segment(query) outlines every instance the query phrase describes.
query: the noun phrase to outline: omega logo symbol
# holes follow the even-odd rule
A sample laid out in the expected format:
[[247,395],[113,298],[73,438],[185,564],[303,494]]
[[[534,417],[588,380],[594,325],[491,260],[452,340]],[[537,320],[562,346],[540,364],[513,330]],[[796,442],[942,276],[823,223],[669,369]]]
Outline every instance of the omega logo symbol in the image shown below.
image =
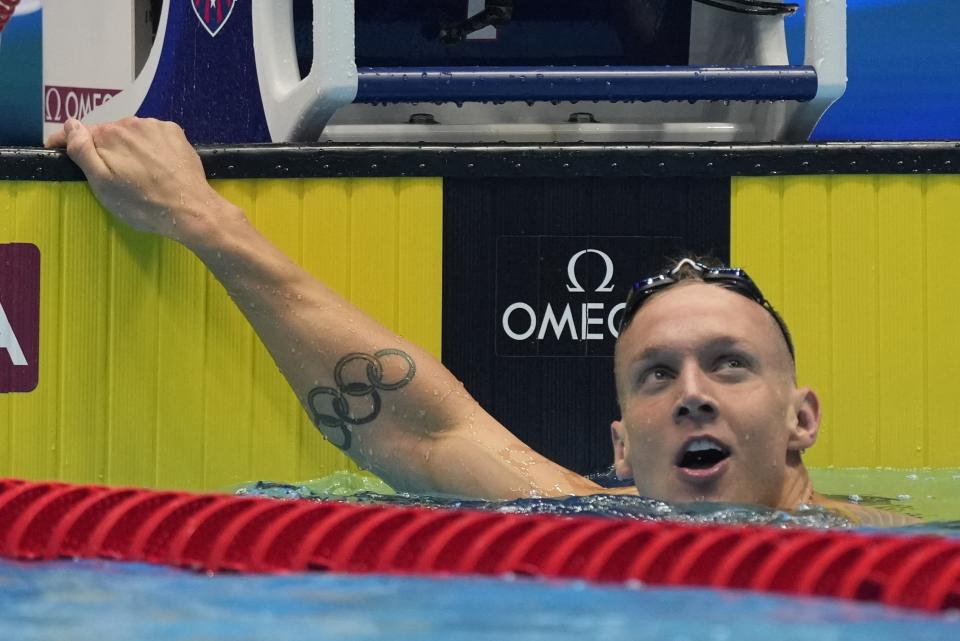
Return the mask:
[[613,263],[609,255],[597,249],[589,248],[580,251],[573,255],[568,263],[567,273],[570,283],[567,287],[568,292],[577,292],[581,293],[585,291],[576,279],[575,269],[578,260],[587,253],[593,253],[599,255],[603,260],[606,268],[604,282],[594,291],[599,292],[613,292],[613,285],[610,284],[613,279],[614,271]]
[[[625,306],[625,302],[619,302],[608,309],[606,303],[595,301],[579,303],[579,308],[568,302],[561,307],[548,303],[540,313],[530,304],[523,302],[514,302],[505,309],[501,318],[502,329],[509,338],[516,341],[523,341],[533,338],[542,342],[550,333],[558,340],[568,338],[575,341],[595,341],[618,336],[619,315]],[[589,254],[595,254],[602,259],[604,266],[604,279],[592,292],[606,294],[613,292],[614,265],[609,255],[598,249],[589,248],[578,251],[567,262],[568,283],[565,290],[570,293],[587,293],[576,275],[576,267],[581,258]]]

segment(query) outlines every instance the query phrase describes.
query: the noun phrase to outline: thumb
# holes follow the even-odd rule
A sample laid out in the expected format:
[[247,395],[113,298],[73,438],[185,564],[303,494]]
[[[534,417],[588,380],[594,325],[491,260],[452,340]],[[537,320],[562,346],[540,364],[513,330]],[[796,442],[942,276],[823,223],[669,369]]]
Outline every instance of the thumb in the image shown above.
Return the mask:
[[70,119],[64,124],[64,130],[67,154],[83,171],[88,178],[106,176],[111,173],[97,149],[89,128],[78,120]]

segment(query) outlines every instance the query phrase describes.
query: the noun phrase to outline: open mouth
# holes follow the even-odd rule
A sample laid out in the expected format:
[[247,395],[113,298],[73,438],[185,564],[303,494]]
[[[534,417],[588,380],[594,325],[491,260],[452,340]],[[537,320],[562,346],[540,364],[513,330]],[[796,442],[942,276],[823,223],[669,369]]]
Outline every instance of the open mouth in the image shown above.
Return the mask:
[[676,461],[677,467],[689,470],[707,470],[714,467],[729,457],[731,452],[724,446],[711,438],[697,438],[687,443],[680,453]]

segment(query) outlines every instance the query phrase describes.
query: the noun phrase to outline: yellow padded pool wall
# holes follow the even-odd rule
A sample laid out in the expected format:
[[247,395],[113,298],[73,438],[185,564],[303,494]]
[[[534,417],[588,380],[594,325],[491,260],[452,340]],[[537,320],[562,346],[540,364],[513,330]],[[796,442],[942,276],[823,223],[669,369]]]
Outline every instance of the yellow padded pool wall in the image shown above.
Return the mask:
[[[97,205],[84,182],[0,181],[0,243],[34,243],[41,252],[40,383],[31,393],[0,394],[0,476],[189,489],[221,489],[253,479],[304,480],[351,467],[349,461],[320,438],[255,335],[220,286],[191,254],[177,244],[119,226]],[[833,176],[732,178],[730,227],[732,262],[748,269],[789,322],[798,348],[799,382],[817,389],[825,412],[820,441],[805,457],[815,467],[953,468],[960,459],[960,433],[952,407],[960,374],[960,310],[953,271],[959,232],[960,176],[837,175]],[[297,262],[385,324],[439,356],[441,347],[443,186],[440,178],[328,178],[218,181],[215,188],[245,209],[258,228]]]
[[[193,255],[174,243],[117,224],[96,204],[85,182],[0,181],[0,243],[33,243],[41,252],[40,381],[34,392],[0,395],[0,476],[187,489],[221,489],[252,479],[305,480],[353,465],[315,431],[270,357],[227,295]],[[224,180],[213,184],[226,197],[244,208],[257,227],[299,264],[392,329],[439,356],[441,343],[442,191],[440,179]]]
[[954,410],[960,378],[960,306],[956,281],[957,248],[960,241],[960,175],[840,176],[735,178],[732,185],[731,250],[733,264],[744,265],[788,321],[797,346],[799,383],[818,390],[824,410],[820,442],[807,454],[807,462],[815,466],[933,468],[957,467],[960,456],[960,423]]

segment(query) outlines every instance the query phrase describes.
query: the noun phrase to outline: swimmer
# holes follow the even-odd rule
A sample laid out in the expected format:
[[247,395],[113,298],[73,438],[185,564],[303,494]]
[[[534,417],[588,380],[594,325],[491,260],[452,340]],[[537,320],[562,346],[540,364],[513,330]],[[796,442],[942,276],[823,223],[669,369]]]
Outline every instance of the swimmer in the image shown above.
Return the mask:
[[908,517],[831,500],[815,492],[801,455],[817,442],[821,408],[815,391],[796,384],[793,350],[786,326],[743,271],[705,266],[686,258],[662,275],[637,283],[629,297],[613,363],[621,416],[610,425],[616,476],[633,481],[633,487],[610,490],[537,454],[485,411],[435,357],[386,329],[292,262],[255,229],[240,209],[220,196],[209,184],[198,156],[177,124],[133,117],[116,123],[89,126],[72,119],[46,142],[48,147],[62,147],[82,169],[96,198],[115,216],[136,229],[171,238],[193,252],[217,278],[256,331],[322,435],[400,492],[492,500],[611,493],[637,494],[671,502],[710,501],[754,504],[789,510],[808,504],[828,507],[863,525],[897,525],[909,522]]

